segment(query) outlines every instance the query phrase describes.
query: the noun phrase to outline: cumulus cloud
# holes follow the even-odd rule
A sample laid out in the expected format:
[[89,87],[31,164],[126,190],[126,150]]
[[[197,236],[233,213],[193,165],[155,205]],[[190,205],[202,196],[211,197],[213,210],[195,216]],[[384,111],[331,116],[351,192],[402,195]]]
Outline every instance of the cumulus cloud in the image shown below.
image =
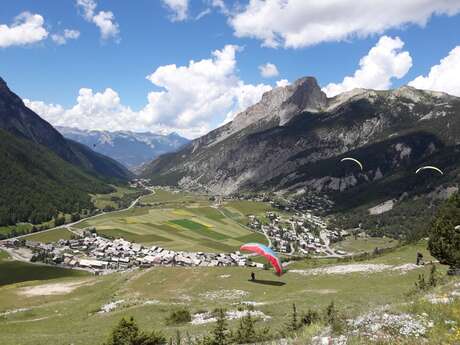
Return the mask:
[[262,77],[267,78],[269,78],[274,77],[279,75],[279,72],[276,65],[271,63],[265,63],[267,64],[261,65],[259,66],[259,70]]
[[249,37],[261,40],[264,46],[273,47],[299,48],[324,42],[341,41],[357,36],[362,37],[381,33],[390,28],[398,28],[407,24],[425,25],[432,15],[453,15],[460,12],[460,1],[450,0],[365,0],[361,1],[349,0],[326,0],[316,1],[294,0],[250,0],[248,4],[230,17],[229,21],[237,37]]
[[166,7],[170,10],[172,14],[171,13],[170,19],[173,21],[183,21],[187,19],[188,15],[188,10],[189,0],[162,0],[162,1]]
[[111,38],[118,39],[119,31],[119,26],[115,19],[114,14],[110,11],[99,11],[96,15],[96,11],[97,3],[93,0],[76,0],[77,7],[81,9],[83,17],[89,22],[94,23],[99,29],[101,34],[101,38],[105,40]]
[[150,92],[147,96],[147,102],[145,106],[136,111],[123,104],[117,92],[109,88],[101,92],[95,92],[91,89],[85,88],[80,89],[75,105],[67,109],[59,105],[46,103],[39,101],[24,100],[25,104],[54,125],[70,126],[86,129],[123,130],[165,132],[177,132],[187,137],[192,138],[203,135],[223,122],[231,119],[239,112],[260,100],[263,93],[271,89],[271,86],[263,84],[254,85],[245,83],[236,75],[237,67],[236,55],[240,48],[233,45],[227,45],[223,49],[214,51],[210,58],[197,61],[190,61],[186,66],[167,65],[159,67],[146,78],[161,90]]
[[391,85],[392,78],[400,79],[407,73],[412,66],[412,59],[410,55],[407,51],[401,51],[405,43],[399,37],[393,38],[384,35],[373,48],[371,48],[367,55],[362,58],[359,63],[359,69],[355,71],[354,76],[346,76],[341,83],[330,83],[322,90],[330,97],[355,88],[384,89],[388,89]]
[[51,39],[58,45],[62,45],[66,44],[68,40],[75,40],[79,38],[80,34],[81,33],[77,30],[65,29],[63,33],[56,33],[51,35]]
[[289,81],[286,79],[280,79],[282,80],[278,80],[276,83],[276,86],[279,87],[284,87],[289,85]]
[[416,88],[445,92],[456,96],[460,96],[460,80],[458,76],[460,76],[460,46],[458,46],[449,52],[448,56],[444,57],[439,64],[432,66],[427,76],[419,76],[408,84]]
[[28,12],[23,12],[16,17],[11,25],[9,26],[5,24],[0,25],[0,48],[4,48],[12,46],[18,46],[31,44],[47,39],[48,33],[44,26],[44,19],[41,15]]

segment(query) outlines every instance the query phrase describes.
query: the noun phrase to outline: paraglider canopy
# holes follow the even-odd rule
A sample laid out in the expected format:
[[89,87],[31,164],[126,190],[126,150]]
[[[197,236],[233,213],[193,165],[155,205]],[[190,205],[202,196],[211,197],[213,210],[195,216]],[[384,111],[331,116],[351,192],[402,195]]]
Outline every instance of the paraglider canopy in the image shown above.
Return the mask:
[[351,161],[355,163],[360,167],[361,171],[363,170],[363,166],[361,162],[356,159],[349,157],[348,157],[341,159],[340,163],[341,162],[348,161]]
[[245,244],[240,247],[240,251],[244,251],[256,253],[260,255],[265,257],[270,263],[276,271],[277,275],[281,276],[282,272],[282,268],[281,263],[279,259],[274,251],[268,247],[262,244],[258,243],[249,243]]
[[434,166],[424,166],[416,170],[416,174],[417,174],[421,171],[429,169],[427,170],[433,170],[438,172],[442,175],[444,174],[443,171],[438,168]]

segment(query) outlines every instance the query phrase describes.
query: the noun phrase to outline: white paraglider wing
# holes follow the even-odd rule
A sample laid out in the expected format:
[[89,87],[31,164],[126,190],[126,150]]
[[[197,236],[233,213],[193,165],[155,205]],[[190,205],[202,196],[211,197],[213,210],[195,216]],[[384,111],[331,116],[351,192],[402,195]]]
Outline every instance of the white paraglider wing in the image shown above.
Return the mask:
[[416,170],[416,174],[417,174],[421,171],[429,169],[427,170],[433,170],[438,172],[442,175],[444,174],[442,170],[434,166],[424,166]]
[[358,164],[361,170],[363,170],[363,166],[361,162],[356,159],[350,157],[346,157],[346,158],[341,159],[341,162],[348,161],[352,161]]

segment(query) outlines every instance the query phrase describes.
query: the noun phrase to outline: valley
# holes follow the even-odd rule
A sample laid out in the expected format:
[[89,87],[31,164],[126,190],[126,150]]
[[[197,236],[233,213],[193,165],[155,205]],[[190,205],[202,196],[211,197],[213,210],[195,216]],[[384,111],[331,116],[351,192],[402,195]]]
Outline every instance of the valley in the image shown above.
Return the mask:
[[[353,328],[360,329],[364,332],[367,326],[361,322],[362,318],[372,318],[372,312],[381,311],[395,318],[393,333],[408,327],[421,328],[403,337],[409,339],[420,331],[425,339],[437,339],[440,334],[448,340],[450,326],[440,319],[440,310],[450,320],[458,320],[454,311],[459,300],[446,303],[436,300],[460,292],[460,279],[445,276],[446,266],[436,264],[442,284],[427,291],[414,288],[419,275],[429,276],[432,258],[426,248],[426,241],[405,245],[391,239],[347,236],[344,240],[334,242],[333,247],[353,255],[342,257],[295,258],[283,257],[286,274],[277,278],[270,269],[263,269],[262,261],[256,258],[245,263],[246,267],[216,266],[188,267],[186,263],[157,262],[152,265],[128,265],[105,271],[93,268],[88,271],[106,274],[95,276],[83,270],[69,270],[56,265],[29,264],[11,260],[5,252],[1,253],[0,274],[11,277],[0,285],[0,328],[3,344],[101,344],[114,324],[122,317],[134,316],[139,325],[148,330],[161,328],[169,337],[177,333],[199,336],[213,327],[213,311],[217,308],[225,308],[231,316],[228,324],[237,325],[239,318],[251,311],[257,320],[257,327],[269,326],[274,337],[288,319],[294,302],[299,311],[316,310],[321,313],[332,301],[348,324],[343,330],[349,339],[353,339]],[[237,250],[240,244],[249,241],[267,241],[264,235],[246,227],[257,219],[270,221],[267,217],[276,212],[288,220],[297,211],[275,208],[271,202],[250,200],[227,200],[166,188],[152,188],[153,192],[140,198],[136,206],[129,210],[103,214],[70,227],[73,236],[93,228],[98,235],[108,238],[123,238],[145,248],[160,246],[170,253],[174,250],[216,253]],[[63,228],[25,236],[26,240],[48,243],[69,239],[68,229]],[[191,313],[192,321],[171,325],[165,321],[172,311],[185,309]],[[313,324],[305,329],[298,339],[311,340],[320,324]],[[415,260],[417,251],[422,253],[427,266],[416,266]],[[254,283],[249,278],[251,271],[255,272],[257,279]],[[376,254],[375,247],[387,249]],[[93,260],[104,260],[94,255]],[[401,319],[396,315],[408,315]]]

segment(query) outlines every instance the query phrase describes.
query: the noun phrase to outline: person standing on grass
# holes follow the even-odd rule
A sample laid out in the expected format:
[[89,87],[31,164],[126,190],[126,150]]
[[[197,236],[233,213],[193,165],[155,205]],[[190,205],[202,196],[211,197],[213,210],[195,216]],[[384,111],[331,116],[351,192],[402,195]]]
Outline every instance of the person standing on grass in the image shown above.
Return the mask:
[[417,267],[419,265],[423,265],[423,254],[419,252],[417,252],[416,263]]
[[251,272],[251,281],[255,281],[256,277],[255,278],[255,273],[253,272]]

